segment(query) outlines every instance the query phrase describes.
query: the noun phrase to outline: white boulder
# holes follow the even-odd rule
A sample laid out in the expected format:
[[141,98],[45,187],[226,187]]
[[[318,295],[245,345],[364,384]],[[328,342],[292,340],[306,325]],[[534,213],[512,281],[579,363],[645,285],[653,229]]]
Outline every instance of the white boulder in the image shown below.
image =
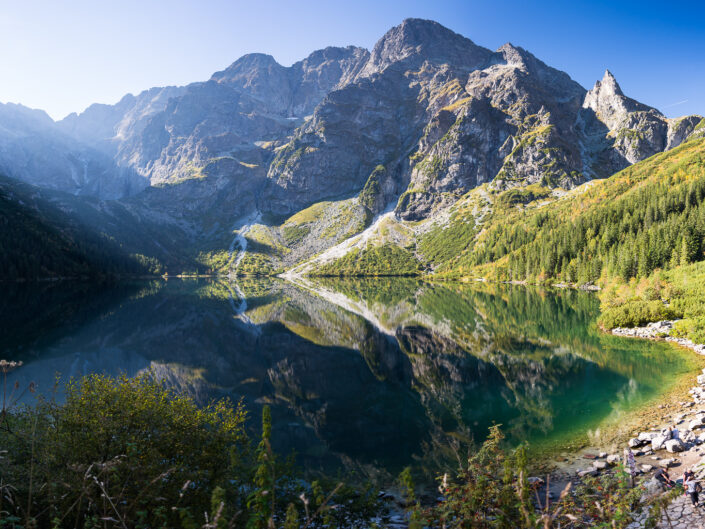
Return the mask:
[[699,428],[703,426],[703,422],[701,418],[697,418],[692,420],[691,420],[688,425],[688,430],[693,430]]
[[667,441],[666,441],[664,445],[667,451],[671,453],[682,452],[685,448],[683,442],[679,439],[672,439]]
[[658,450],[663,449],[665,444],[668,439],[665,435],[658,435],[652,439],[651,442],[651,447],[654,451]]

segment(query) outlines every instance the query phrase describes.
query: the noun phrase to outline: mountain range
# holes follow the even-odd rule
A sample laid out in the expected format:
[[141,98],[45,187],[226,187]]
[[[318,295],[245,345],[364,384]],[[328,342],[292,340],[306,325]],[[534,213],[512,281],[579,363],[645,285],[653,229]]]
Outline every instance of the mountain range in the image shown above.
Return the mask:
[[[652,156],[705,136],[705,122],[700,115],[669,119],[655,109],[627,97],[609,71],[589,90],[521,48],[508,43],[493,52],[433,21],[409,19],[388,31],[370,51],[355,47],[322,49],[287,68],[265,54],[247,54],[206,81],[179,87],[160,87],[124,97],[115,105],[94,104],[55,123],[46,113],[11,104],[0,105],[0,173],[8,177],[0,188],[0,194],[25,215],[14,220],[13,237],[20,237],[29,216],[56,231],[61,238],[78,232],[99,240],[146,273],[203,271],[234,274],[339,273],[339,260],[355,261],[359,273],[395,273],[392,262],[405,263],[404,273],[435,271],[441,264],[443,241],[459,230],[477,236],[497,205],[507,200],[520,207],[535,200],[551,201],[587,183],[607,177]],[[75,275],[77,268],[46,264],[40,267],[4,266],[0,272],[10,276]],[[38,199],[30,202],[18,198],[28,193]],[[63,221],[50,213],[60,210]]]

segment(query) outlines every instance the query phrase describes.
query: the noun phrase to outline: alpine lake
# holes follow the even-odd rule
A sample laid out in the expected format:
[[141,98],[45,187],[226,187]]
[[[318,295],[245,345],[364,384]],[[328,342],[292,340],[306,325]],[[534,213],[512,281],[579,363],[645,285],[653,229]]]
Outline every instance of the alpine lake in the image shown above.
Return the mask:
[[[617,337],[601,332],[596,324],[600,304],[595,293],[480,283],[434,283],[398,278],[297,280],[261,279],[222,280],[201,278],[135,281],[104,285],[67,281],[4,285],[0,314],[0,358],[23,361],[23,366],[8,375],[7,386],[36,384],[37,393],[61,398],[61,384],[70,378],[92,373],[133,376],[147,371],[200,403],[224,397],[245,402],[254,434],[263,404],[272,407],[274,449],[284,456],[294,451],[299,464],[308,471],[356,475],[386,481],[410,464],[432,475],[451,462],[464,444],[482,442],[492,424],[499,424],[511,446],[527,440],[534,455],[598,443],[604,434],[630,428],[629,418],[651,407],[691,376],[703,363],[695,354],[666,343]],[[29,404],[37,395],[25,391],[21,399]]]

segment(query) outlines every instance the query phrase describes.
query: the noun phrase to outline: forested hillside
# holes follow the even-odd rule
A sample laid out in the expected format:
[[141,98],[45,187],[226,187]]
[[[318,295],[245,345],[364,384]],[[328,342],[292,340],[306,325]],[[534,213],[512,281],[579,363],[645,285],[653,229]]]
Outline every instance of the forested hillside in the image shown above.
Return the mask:
[[499,208],[484,223],[485,229],[479,233],[473,245],[459,255],[448,260],[439,267],[439,272],[454,275],[474,275],[502,280],[544,280],[551,279],[581,283],[614,277],[628,280],[633,277],[645,277],[656,269],[668,269],[702,260],[705,244],[705,140],[695,140],[634,165],[605,180],[592,182],[551,203],[539,200],[509,211]]
[[122,274],[141,274],[158,271],[156,264],[143,257],[125,254],[114,241],[95,233],[71,219],[56,207],[37,196],[32,187],[0,176],[0,280],[55,278],[60,277],[104,277]]

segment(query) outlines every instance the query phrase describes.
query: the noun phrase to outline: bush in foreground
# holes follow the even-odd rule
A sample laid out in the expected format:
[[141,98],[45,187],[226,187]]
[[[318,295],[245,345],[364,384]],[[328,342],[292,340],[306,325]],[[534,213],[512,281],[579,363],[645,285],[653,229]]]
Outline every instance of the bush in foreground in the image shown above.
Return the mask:
[[2,410],[0,417],[0,528],[56,527],[61,528],[224,528],[229,527],[268,528],[301,519],[310,527],[317,527],[325,521],[367,527],[367,520],[377,509],[377,494],[371,489],[359,490],[315,482],[309,485],[295,477],[292,463],[283,463],[271,452],[269,412],[265,407],[262,440],[254,450],[245,430],[246,415],[243,407],[222,400],[200,408],[189,398],[175,394],[147,376],[113,378],[95,375],[68,384],[64,404],[39,399],[37,406]]

